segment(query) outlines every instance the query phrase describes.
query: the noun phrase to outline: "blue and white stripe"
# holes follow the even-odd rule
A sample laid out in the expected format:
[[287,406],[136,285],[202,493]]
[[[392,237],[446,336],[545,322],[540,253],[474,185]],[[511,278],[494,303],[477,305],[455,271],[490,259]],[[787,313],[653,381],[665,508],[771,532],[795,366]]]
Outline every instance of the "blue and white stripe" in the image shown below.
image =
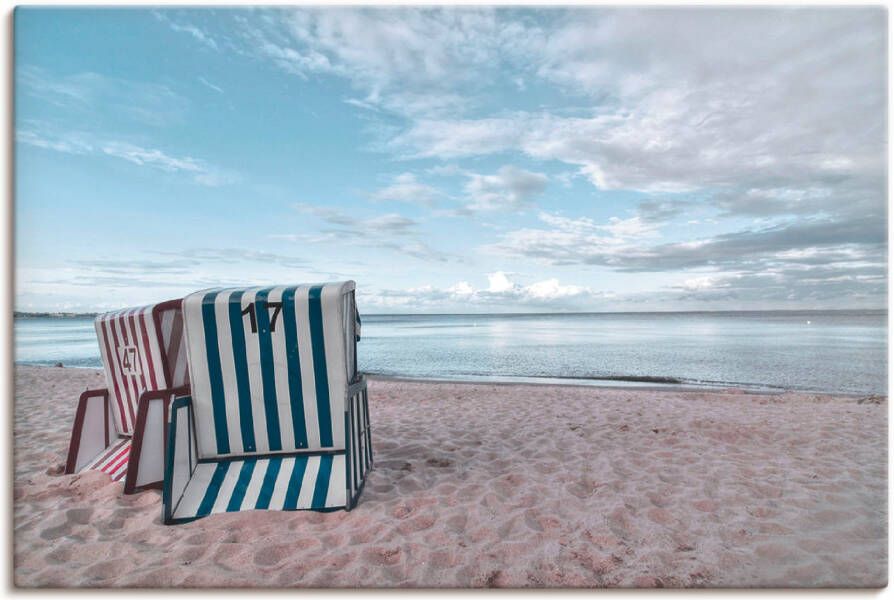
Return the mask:
[[[343,324],[357,316],[344,314],[346,310],[354,310],[353,302],[345,302],[344,297],[355,289],[351,281],[330,284],[209,290],[195,293],[184,298],[183,307],[199,456],[203,458],[293,452],[297,450],[318,450],[341,449],[346,446],[343,420],[346,386],[354,371],[353,332],[346,332]],[[242,312],[254,304],[258,332],[252,333],[250,317]],[[269,326],[274,312],[269,303],[283,303],[274,329]]]
[[195,468],[172,515],[172,521],[193,519],[213,514],[257,509],[276,510],[328,509],[344,507],[346,503],[345,468],[345,454],[309,456],[277,456],[199,463]]

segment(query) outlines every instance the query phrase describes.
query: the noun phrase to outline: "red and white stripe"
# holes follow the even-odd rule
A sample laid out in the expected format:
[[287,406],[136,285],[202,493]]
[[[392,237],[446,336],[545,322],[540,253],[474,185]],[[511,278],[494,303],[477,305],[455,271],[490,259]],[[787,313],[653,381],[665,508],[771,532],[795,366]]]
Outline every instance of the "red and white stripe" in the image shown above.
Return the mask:
[[[133,432],[139,398],[144,391],[169,388],[165,374],[163,353],[165,351],[153,318],[154,305],[108,313],[98,316],[95,323],[117,431],[123,435],[129,435]],[[123,357],[127,353],[134,363],[130,368],[124,366]]]
[[113,481],[119,481],[126,475],[131,446],[131,439],[122,437],[117,440],[88,465],[83,470],[98,470],[109,474]]

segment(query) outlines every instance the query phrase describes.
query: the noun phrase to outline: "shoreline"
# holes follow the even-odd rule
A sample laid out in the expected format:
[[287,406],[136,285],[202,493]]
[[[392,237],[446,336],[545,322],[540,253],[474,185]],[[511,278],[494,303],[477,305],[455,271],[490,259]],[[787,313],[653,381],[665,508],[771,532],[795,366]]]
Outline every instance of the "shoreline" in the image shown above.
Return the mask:
[[[472,375],[466,374],[455,377],[434,377],[364,372],[368,378],[386,382],[410,382],[443,384],[549,386],[587,388],[614,390],[635,390],[665,392],[676,392],[731,391],[735,393],[767,395],[804,394],[866,398],[879,396],[888,397],[887,390],[883,392],[859,392],[797,388],[785,388],[773,385],[738,382],[691,381],[681,378],[662,376],[591,376],[583,377],[551,375]],[[85,365],[55,365],[15,361],[14,368],[25,367],[58,369],[58,368],[101,371],[101,366]]]
[[661,384],[645,381],[628,381],[626,385],[620,383],[622,379],[615,380],[600,378],[517,376],[484,376],[480,379],[476,379],[471,376],[464,376],[456,378],[447,378],[417,377],[397,375],[386,375],[374,373],[365,373],[369,379],[387,382],[401,382],[468,385],[525,386],[615,390],[660,392],[726,392],[761,395],[782,395],[788,393],[814,393],[818,395],[861,397],[865,394],[851,394],[847,393],[802,391],[782,389],[748,388],[746,384],[716,385],[701,385],[682,382]]
[[253,511],[218,515],[177,526],[162,525],[160,493],[152,490],[128,496],[103,472],[62,475],[77,397],[85,388],[105,385],[99,370],[19,366],[15,367],[13,526],[14,583],[20,587],[412,587],[435,588],[476,587],[881,587],[887,584],[887,401],[864,403],[847,396],[806,394],[765,395],[731,390],[651,390],[586,386],[416,382],[371,379],[368,386],[375,464],[355,509],[328,513]]
[[[788,388],[777,387],[768,385],[739,383],[696,383],[688,382],[659,384],[636,380],[629,381],[629,385],[613,384],[611,379],[594,377],[586,378],[555,376],[547,377],[525,376],[511,376],[483,379],[475,379],[468,376],[457,378],[436,378],[366,373],[368,378],[382,381],[474,385],[527,386],[548,386],[593,389],[663,392],[726,392],[738,394],[778,396],[789,394],[807,394],[819,396],[857,398],[888,397],[887,392],[857,392]],[[627,381],[622,378],[615,381]],[[541,379],[545,381],[535,381]]]

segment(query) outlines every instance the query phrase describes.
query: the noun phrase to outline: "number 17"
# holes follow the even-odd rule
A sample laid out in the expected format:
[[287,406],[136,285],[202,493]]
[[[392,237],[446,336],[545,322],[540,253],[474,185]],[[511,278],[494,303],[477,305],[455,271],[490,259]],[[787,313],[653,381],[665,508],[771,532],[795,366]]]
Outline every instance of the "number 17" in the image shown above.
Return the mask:
[[[256,314],[257,310],[255,301],[247,305],[241,312],[242,316],[248,314],[250,322],[251,332],[257,334],[258,330]],[[275,332],[276,322],[282,308],[282,302],[269,302],[267,305],[267,309],[273,308],[274,312],[270,318],[270,333]]]

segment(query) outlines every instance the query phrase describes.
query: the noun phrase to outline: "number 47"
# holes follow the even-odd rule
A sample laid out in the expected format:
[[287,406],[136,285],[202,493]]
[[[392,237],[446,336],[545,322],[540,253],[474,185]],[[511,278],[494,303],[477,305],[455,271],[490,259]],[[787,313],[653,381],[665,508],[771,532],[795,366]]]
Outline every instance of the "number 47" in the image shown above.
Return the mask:
[[[256,315],[257,311],[255,301],[247,305],[241,312],[242,315],[248,315],[250,321],[251,333],[258,333],[257,319]],[[269,314],[269,309],[274,308],[273,313],[270,317],[270,332],[275,332],[276,323],[282,307],[282,302],[268,302],[266,305]]]

